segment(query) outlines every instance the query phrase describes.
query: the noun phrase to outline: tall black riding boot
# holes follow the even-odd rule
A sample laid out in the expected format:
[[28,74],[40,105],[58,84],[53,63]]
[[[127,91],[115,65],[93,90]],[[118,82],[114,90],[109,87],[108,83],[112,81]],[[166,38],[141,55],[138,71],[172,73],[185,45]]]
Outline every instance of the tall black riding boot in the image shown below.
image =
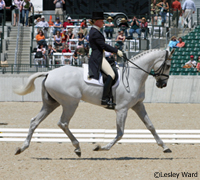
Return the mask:
[[110,102],[110,96],[109,96],[111,89],[113,80],[111,76],[109,74],[104,85],[103,94],[101,102],[101,105],[115,106],[115,102],[114,104],[111,100]]

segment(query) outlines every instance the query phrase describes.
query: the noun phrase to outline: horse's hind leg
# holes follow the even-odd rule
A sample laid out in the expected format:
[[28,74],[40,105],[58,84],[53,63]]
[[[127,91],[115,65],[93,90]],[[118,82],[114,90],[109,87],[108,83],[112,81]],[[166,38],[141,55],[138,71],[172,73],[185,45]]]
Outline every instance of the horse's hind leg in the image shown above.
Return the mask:
[[151,132],[155,139],[158,145],[162,147],[163,148],[163,152],[167,153],[172,152],[163,142],[157,133],[151,121],[148,116],[143,103],[141,102],[140,102],[137,104],[132,108],[137,114],[143,122],[149,131]]
[[80,157],[81,155],[81,151],[78,140],[77,140],[69,129],[69,124],[70,120],[73,115],[75,111],[78,106],[79,100],[73,104],[65,105],[67,104],[63,105],[63,112],[59,122],[58,121],[58,126],[62,129],[69,138],[70,139],[72,143],[75,148],[74,152]]
[[55,109],[59,106],[59,103],[54,100],[47,92],[43,86],[42,94],[43,100],[43,106],[41,110],[40,111],[37,116],[31,119],[29,131],[27,136],[24,142],[22,147],[21,148],[17,148],[15,155],[17,155],[21,153],[26,149],[29,147],[32,136],[34,132],[34,131],[43,120]]

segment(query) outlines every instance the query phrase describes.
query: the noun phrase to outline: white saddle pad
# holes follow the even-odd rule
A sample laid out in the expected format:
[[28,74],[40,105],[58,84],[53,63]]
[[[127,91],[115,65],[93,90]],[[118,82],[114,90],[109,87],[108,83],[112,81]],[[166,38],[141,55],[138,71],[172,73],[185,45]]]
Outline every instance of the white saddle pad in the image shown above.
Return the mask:
[[[84,72],[84,80],[86,83],[93,84],[101,86],[104,86],[102,74],[100,72],[100,76],[99,80],[94,79],[92,78],[88,78],[88,64],[83,64]],[[112,87],[112,88],[116,88],[119,84],[120,80],[120,72],[118,68],[118,78],[116,82]]]

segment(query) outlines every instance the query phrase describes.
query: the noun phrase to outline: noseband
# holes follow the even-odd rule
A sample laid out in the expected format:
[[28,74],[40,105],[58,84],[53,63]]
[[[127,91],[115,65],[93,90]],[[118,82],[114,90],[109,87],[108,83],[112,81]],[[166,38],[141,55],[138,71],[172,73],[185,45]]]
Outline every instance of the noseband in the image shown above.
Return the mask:
[[165,80],[169,79],[169,75],[163,73],[164,71],[164,67],[165,69],[166,62],[168,58],[168,52],[166,49],[165,60],[159,68],[155,71],[153,72],[155,73],[149,72],[148,72],[136,64],[129,60],[126,56],[126,54],[124,54],[123,58],[129,62],[134,65],[139,69],[150,75],[154,77],[163,76],[164,76],[167,78],[163,80]]

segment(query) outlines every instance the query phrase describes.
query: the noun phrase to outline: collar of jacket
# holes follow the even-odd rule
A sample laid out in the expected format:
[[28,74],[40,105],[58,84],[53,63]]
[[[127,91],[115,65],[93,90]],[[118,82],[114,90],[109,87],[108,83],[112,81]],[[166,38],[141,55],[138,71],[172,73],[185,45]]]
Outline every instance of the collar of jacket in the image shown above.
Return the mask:
[[98,26],[94,25],[93,24],[93,28],[98,29],[96,30],[100,31],[100,28]]

